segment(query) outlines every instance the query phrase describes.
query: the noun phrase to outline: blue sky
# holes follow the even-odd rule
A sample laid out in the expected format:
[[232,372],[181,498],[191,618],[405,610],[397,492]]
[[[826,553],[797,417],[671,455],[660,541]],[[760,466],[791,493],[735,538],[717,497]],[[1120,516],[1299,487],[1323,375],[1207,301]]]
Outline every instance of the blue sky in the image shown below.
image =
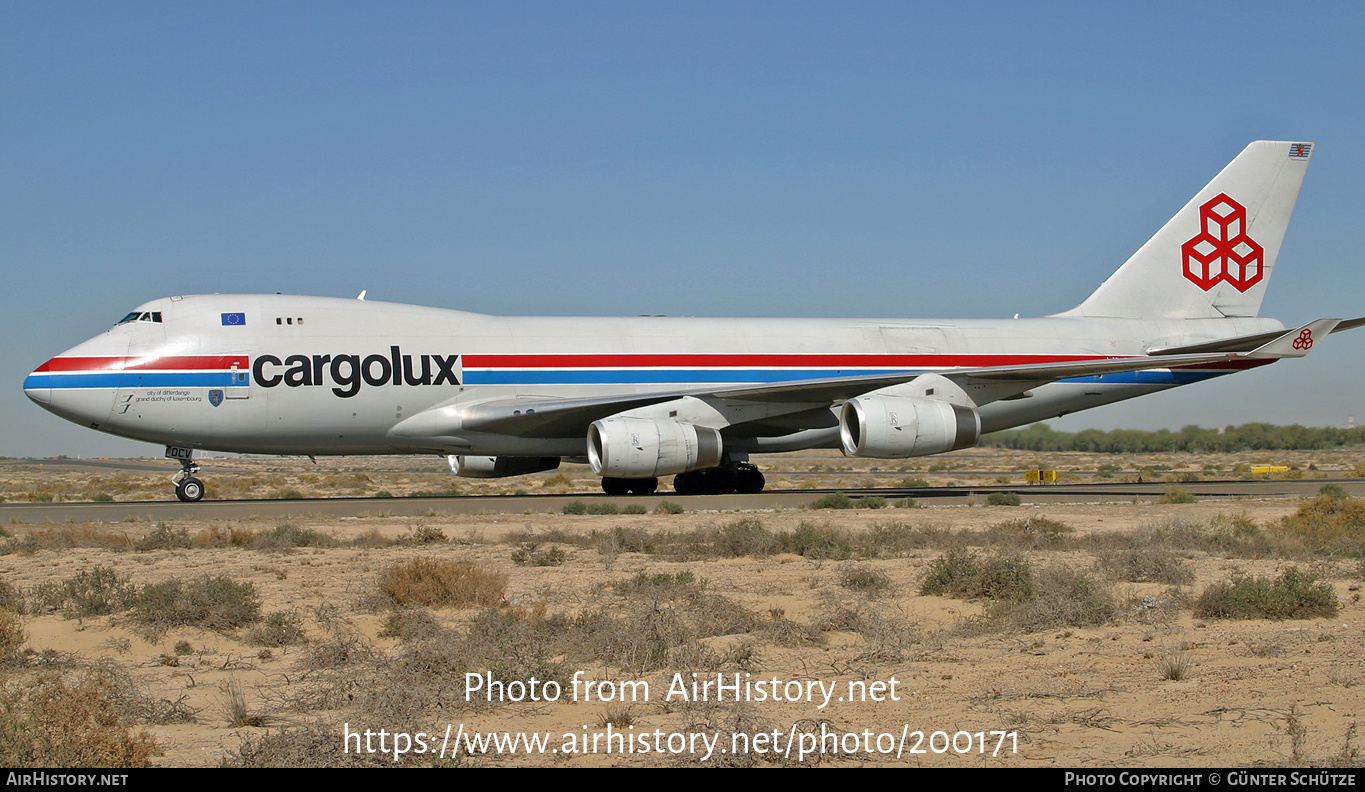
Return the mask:
[[[160,449],[79,429],[27,402],[19,385],[32,367],[109,326],[135,305],[160,296],[208,292],[285,292],[379,299],[508,314],[982,317],[1046,314],[1076,305],[1252,139],[1315,140],[1318,145],[1262,312],[1292,324],[1320,316],[1365,316],[1365,278],[1357,243],[1365,201],[1361,42],[1365,9],[1357,4],[1179,3],[1124,4],[908,3],[113,3],[9,2],[0,11],[0,301],[0,455],[160,454]],[[1248,422],[1339,424],[1354,409],[1365,419],[1365,330],[1334,336],[1310,357],[1053,422],[1060,428],[1151,428]]]

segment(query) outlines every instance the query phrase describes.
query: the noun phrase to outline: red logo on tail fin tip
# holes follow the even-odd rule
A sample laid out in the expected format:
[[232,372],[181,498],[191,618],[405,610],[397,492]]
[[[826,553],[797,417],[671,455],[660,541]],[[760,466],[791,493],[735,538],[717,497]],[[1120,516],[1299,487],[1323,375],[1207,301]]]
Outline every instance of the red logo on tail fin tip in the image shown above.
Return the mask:
[[1246,233],[1246,208],[1225,194],[1220,194],[1201,206],[1199,210],[1201,231],[1182,245],[1184,277],[1207,292],[1221,282],[1226,282],[1239,292],[1244,292],[1263,279],[1263,248]]
[[1301,332],[1297,338],[1292,343],[1293,349],[1306,350],[1311,349],[1314,343],[1311,329],[1305,327]]

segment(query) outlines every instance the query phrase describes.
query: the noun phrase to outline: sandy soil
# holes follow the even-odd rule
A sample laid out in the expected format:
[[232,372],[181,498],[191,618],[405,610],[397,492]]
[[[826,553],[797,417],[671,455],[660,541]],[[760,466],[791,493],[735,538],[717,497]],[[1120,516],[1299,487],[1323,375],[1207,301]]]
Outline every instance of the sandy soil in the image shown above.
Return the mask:
[[[517,566],[509,537],[557,531],[585,534],[618,526],[674,531],[755,516],[770,530],[794,530],[804,521],[857,533],[894,520],[955,530],[980,529],[1033,513],[1063,522],[1077,533],[1129,532],[1170,519],[1201,520],[1237,513],[1264,525],[1295,510],[1288,501],[1204,502],[1193,504],[1058,505],[1039,509],[974,507],[863,511],[625,516],[499,515],[292,521],[345,541],[375,531],[389,539],[423,529],[440,529],[452,542],[417,546],[302,548],[284,552],[196,548],[134,552],[78,548],[0,555],[0,576],[23,591],[97,565],[111,566],[139,585],[219,573],[253,585],[263,600],[262,611],[298,614],[308,642],[270,650],[247,644],[242,630],[221,633],[181,627],[151,640],[126,613],[77,621],[52,613],[24,616],[29,648],[69,653],[83,663],[104,658],[127,670],[147,697],[172,701],[195,713],[193,723],[146,726],[164,752],[154,763],[173,766],[218,765],[247,738],[313,723],[340,730],[423,728],[436,745],[446,729],[548,733],[551,753],[487,752],[458,761],[494,765],[648,765],[701,762],[704,752],[623,755],[563,751],[564,739],[607,734],[602,721],[617,705],[596,701],[525,702],[470,708],[458,704],[425,712],[419,724],[384,723],[344,710],[309,710],[290,694],[308,681],[310,648],[345,630],[388,656],[404,651],[398,640],[380,636],[386,611],[376,605],[378,572],[394,562],[414,557],[473,561],[509,575],[504,606],[569,614],[632,605],[613,585],[639,573],[690,571],[715,593],[767,618],[811,628],[839,603],[873,609],[905,637],[901,652],[875,651],[868,636],[828,628],[808,647],[759,633],[704,638],[717,653],[747,646],[746,679],[831,686],[833,701],[696,703],[667,696],[674,667],[639,674],[595,664],[574,665],[586,680],[648,680],[651,700],[630,705],[631,735],[703,732],[703,723],[777,734],[776,749],[753,743],[737,756],[727,734],[705,763],[794,764],[796,754],[774,755],[798,731],[835,734],[850,753],[805,756],[804,763],[957,766],[1181,767],[1358,761],[1356,724],[1365,710],[1365,620],[1359,594],[1365,567],[1357,560],[1309,562],[1335,589],[1343,608],[1337,618],[1294,621],[1195,619],[1187,606],[1129,610],[1103,627],[977,634],[963,628],[985,603],[919,595],[919,586],[939,550],[912,551],[898,558],[832,561],[788,555],[674,563],[640,553],[607,554],[566,543],[567,561],[556,567]],[[1272,574],[1291,563],[1283,559],[1248,560],[1191,552],[1196,582],[1182,590],[1191,596],[1234,574]],[[853,567],[883,572],[893,584],[888,595],[873,599],[840,586],[841,574]],[[227,689],[235,684],[263,726],[229,726]],[[1030,551],[1032,562],[1093,570],[1092,554]],[[1123,603],[1170,595],[1165,584],[1110,583]],[[848,701],[851,682],[878,683],[885,701]],[[467,624],[477,609],[435,610],[436,620],[456,628]],[[1189,674],[1178,682],[1163,678],[1159,663],[1184,659]],[[139,536],[154,527],[143,523],[97,527]],[[230,527],[268,531],[275,525],[245,521]],[[52,527],[8,526],[15,535]],[[1009,733],[998,752],[996,731]],[[192,534],[210,526],[183,524]]]

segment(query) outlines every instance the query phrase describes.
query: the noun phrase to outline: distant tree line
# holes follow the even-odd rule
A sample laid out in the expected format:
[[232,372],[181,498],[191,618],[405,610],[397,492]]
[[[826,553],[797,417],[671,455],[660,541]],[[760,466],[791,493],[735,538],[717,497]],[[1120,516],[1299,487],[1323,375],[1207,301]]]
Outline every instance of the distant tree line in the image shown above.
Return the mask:
[[1263,423],[1253,423],[1226,427],[1221,430],[1188,425],[1178,431],[1162,430],[1152,431],[1126,430],[1063,432],[1054,430],[1045,423],[1037,423],[1024,428],[1002,431],[983,436],[979,445],[1041,452],[1074,451],[1101,453],[1193,452],[1210,453],[1256,450],[1316,450],[1365,445],[1365,427],[1346,429],[1328,427],[1280,426]]

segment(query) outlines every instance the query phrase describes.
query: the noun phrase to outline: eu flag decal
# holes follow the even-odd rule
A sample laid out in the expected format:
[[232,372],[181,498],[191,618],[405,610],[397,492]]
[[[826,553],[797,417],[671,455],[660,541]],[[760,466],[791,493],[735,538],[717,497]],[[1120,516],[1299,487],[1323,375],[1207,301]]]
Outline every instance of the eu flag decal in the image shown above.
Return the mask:
[[244,326],[246,323],[245,312],[239,312],[237,313],[221,313],[221,322],[223,326]]

